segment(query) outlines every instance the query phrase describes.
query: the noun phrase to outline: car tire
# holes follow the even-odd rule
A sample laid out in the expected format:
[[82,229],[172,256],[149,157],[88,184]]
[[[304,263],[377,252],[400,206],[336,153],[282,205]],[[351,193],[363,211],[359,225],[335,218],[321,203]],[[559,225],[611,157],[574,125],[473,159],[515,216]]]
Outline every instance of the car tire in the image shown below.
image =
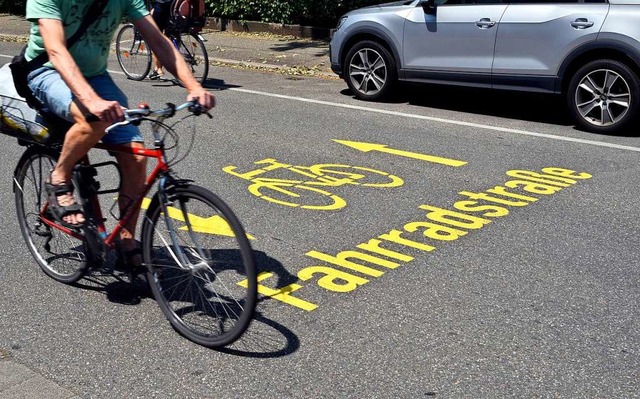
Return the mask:
[[391,93],[397,82],[397,69],[395,59],[385,47],[374,41],[367,40],[356,43],[348,52],[345,59],[344,70],[344,78],[351,91],[357,98],[368,101],[374,101],[382,99]]
[[567,103],[570,111],[578,127],[594,133],[609,134],[621,131],[635,123],[640,109],[640,80],[633,70],[624,63],[614,60],[603,59],[589,62],[578,70],[572,77],[568,87],[567,96]]

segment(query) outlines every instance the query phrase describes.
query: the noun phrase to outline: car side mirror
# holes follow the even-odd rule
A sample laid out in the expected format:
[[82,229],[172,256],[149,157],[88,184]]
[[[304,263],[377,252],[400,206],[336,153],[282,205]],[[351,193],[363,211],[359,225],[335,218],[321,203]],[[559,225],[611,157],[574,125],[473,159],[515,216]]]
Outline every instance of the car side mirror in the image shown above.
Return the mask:
[[435,15],[436,13],[437,6],[436,5],[436,0],[421,0],[418,4],[422,7],[425,13],[428,14]]

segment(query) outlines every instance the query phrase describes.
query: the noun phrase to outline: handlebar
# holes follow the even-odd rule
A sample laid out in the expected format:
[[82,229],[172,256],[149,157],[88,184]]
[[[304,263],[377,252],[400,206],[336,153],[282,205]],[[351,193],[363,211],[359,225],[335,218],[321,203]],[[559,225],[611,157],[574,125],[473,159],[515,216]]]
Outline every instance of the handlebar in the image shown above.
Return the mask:
[[176,112],[186,109],[193,114],[197,116],[205,113],[210,119],[213,116],[198,103],[197,99],[193,99],[177,106],[171,103],[167,103],[167,107],[156,110],[151,110],[147,105],[143,105],[138,108],[132,109],[124,109],[124,120],[113,124],[104,130],[108,133],[111,130],[119,126],[130,124],[139,124],[144,118],[152,118],[154,117],[160,119],[170,118],[174,116]]

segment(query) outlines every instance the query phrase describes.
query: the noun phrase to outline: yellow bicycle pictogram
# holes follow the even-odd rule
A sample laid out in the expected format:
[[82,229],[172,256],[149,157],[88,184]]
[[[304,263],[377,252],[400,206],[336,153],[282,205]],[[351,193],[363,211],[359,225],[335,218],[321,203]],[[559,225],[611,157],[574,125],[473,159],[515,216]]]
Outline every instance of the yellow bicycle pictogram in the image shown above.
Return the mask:
[[[371,168],[339,164],[316,164],[309,166],[292,165],[280,162],[272,158],[267,158],[253,163],[263,167],[242,173],[236,172],[237,166],[230,165],[222,168],[224,172],[251,182],[248,188],[249,192],[264,200],[281,205],[313,210],[337,210],[346,206],[346,201],[341,197],[325,189],[329,187],[338,187],[346,185],[356,185],[377,188],[387,188],[403,186],[404,182],[400,177]],[[295,178],[263,177],[261,175],[279,169],[278,175],[282,175],[286,171]]]

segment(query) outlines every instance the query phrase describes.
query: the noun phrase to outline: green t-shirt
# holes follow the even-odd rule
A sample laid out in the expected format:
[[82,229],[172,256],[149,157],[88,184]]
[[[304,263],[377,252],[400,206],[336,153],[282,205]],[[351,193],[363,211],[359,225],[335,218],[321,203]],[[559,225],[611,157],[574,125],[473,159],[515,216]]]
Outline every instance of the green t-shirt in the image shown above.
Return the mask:
[[[109,0],[99,18],[88,27],[85,33],[71,48],[70,52],[81,71],[85,77],[92,77],[105,72],[113,35],[120,24],[123,17],[128,17],[131,21],[149,15],[143,0]],[[44,51],[44,46],[37,21],[41,18],[62,20],[64,28],[65,36],[67,40],[76,32],[89,8],[94,0],[27,0],[26,19],[32,22],[27,50],[25,56],[27,60],[31,60]],[[46,66],[52,67],[50,61]]]

